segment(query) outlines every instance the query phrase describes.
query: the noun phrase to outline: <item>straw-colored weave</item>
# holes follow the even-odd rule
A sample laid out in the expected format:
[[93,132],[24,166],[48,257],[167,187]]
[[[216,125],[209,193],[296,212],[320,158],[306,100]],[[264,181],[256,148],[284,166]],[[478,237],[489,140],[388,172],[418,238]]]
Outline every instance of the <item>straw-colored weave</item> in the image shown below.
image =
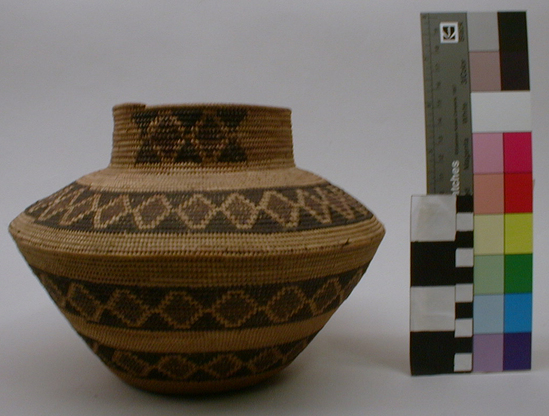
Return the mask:
[[260,382],[286,367],[306,347],[360,280],[384,235],[384,229],[370,211],[345,192],[316,175],[294,167],[289,109],[239,105],[146,106],[141,104],[126,104],[114,107],[115,121],[112,160],[108,167],[81,178],[29,207],[10,224],[10,230],[22,254],[63,314],[88,345],[113,372],[128,383],[147,390],[166,393],[205,393],[239,388]]

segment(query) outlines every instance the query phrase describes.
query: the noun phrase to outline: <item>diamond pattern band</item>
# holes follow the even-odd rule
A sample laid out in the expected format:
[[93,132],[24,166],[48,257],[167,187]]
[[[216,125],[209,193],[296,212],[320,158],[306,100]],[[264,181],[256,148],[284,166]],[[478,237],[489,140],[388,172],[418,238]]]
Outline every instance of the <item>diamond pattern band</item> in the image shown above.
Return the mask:
[[201,383],[212,381],[253,376],[284,367],[291,363],[297,356],[310,342],[315,337],[316,333],[299,340],[265,348],[227,352],[219,352],[184,354],[165,354],[134,352],[108,347],[86,337],[82,337],[88,345],[109,368],[126,376],[143,380],[178,381]]
[[98,191],[75,182],[28,208],[25,212],[34,218],[35,223],[55,228],[84,231],[107,232],[167,232],[171,233],[192,232],[239,232],[270,233],[288,231],[299,231],[352,224],[372,218],[372,214],[356,200],[335,186],[328,183],[316,186],[242,190],[238,191],[149,193],[126,193]]
[[144,164],[169,163],[199,163],[213,161],[235,163],[247,161],[245,150],[238,143],[238,128],[243,119],[247,117],[247,110],[239,108],[235,109],[193,109],[163,110],[145,110],[134,113],[133,121],[138,125],[143,142],[135,161],[136,165]]
[[37,269],[33,270],[60,309],[69,313],[73,316],[82,317],[88,322],[120,328],[133,328],[158,331],[189,330],[212,331],[216,330],[261,327],[300,321],[309,319],[335,309],[348,297],[366,270],[367,265],[357,269],[335,275],[292,283],[261,285],[204,287],[198,288],[180,286],[156,287],[119,285],[100,283],[92,283],[53,275]]

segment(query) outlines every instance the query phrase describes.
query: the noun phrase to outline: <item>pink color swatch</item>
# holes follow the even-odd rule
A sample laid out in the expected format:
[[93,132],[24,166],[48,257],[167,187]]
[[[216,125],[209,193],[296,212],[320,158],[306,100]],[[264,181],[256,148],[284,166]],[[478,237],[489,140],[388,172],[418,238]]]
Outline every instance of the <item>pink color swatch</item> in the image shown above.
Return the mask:
[[504,169],[503,144],[503,133],[475,133],[473,136],[473,168],[475,174],[486,174],[503,173]]

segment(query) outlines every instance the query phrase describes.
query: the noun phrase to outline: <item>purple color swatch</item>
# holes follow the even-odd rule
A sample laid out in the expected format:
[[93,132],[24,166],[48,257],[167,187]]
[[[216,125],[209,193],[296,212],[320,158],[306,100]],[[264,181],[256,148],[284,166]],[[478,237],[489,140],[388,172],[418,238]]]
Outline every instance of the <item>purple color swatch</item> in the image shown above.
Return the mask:
[[473,358],[473,371],[478,372],[499,372],[503,371],[504,355],[504,334],[482,334],[473,336],[473,349],[474,353]]

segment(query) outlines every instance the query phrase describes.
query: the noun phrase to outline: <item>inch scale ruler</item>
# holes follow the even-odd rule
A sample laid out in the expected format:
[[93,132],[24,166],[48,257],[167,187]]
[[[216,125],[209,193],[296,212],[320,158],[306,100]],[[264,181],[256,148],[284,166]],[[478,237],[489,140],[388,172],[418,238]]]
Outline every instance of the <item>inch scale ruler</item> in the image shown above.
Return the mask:
[[472,195],[473,185],[472,158],[472,138],[468,43],[467,38],[467,13],[421,14],[423,55],[427,154],[427,186],[428,194]]
[[495,12],[491,13],[427,13],[421,15],[425,104],[427,179],[427,195],[412,197],[411,216],[410,362],[412,375],[528,370],[531,366],[533,232],[532,221],[532,153],[526,12]]

